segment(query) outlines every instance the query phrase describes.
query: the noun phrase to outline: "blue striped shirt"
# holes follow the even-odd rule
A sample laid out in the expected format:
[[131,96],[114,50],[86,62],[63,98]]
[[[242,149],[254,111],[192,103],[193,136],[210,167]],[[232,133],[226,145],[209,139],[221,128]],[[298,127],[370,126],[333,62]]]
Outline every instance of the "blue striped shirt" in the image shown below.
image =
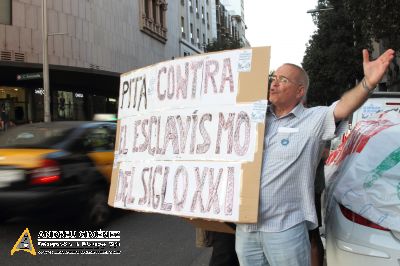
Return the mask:
[[334,120],[333,111],[336,104],[326,107],[305,108],[301,103],[288,114],[280,118],[276,117],[272,110],[268,108],[266,119],[266,126],[264,144],[263,164],[261,173],[259,203],[258,220],[257,224],[238,224],[238,230],[249,232],[253,231],[274,232],[283,231],[305,220],[310,230],[318,226],[318,222],[314,204],[314,181],[316,169],[321,156],[325,141],[332,139],[335,135],[336,125]]

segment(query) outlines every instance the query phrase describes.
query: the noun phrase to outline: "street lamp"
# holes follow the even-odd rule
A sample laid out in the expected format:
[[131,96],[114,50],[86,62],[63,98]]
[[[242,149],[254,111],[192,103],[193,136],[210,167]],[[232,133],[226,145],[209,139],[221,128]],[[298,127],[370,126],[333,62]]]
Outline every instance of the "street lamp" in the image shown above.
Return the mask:
[[49,122],[51,121],[50,110],[50,99],[49,76],[48,53],[48,41],[47,18],[47,0],[42,0],[42,32],[43,64],[43,78],[44,100],[44,122]]

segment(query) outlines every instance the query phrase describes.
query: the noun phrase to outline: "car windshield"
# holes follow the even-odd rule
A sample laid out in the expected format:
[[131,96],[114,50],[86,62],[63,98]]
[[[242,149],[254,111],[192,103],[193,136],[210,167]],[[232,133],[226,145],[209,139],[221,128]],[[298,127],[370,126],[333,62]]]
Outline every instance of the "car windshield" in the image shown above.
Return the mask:
[[46,125],[44,126],[35,126],[27,125],[25,126],[19,126],[11,129],[7,131],[0,135],[0,148],[50,148],[64,140],[66,137],[73,129],[69,127],[68,128],[64,127],[59,128]]

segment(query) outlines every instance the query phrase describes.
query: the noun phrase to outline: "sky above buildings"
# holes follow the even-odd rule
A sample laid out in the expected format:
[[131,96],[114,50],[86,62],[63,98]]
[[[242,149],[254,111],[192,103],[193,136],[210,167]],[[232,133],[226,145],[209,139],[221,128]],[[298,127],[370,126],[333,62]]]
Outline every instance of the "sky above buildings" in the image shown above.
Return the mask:
[[284,63],[294,63],[300,65],[302,61],[307,44],[316,27],[313,22],[311,14],[307,13],[307,10],[314,9],[317,4],[317,0],[244,0],[245,22],[247,26],[246,37],[249,41],[252,47],[263,46],[271,46],[271,53],[270,70],[274,70]]

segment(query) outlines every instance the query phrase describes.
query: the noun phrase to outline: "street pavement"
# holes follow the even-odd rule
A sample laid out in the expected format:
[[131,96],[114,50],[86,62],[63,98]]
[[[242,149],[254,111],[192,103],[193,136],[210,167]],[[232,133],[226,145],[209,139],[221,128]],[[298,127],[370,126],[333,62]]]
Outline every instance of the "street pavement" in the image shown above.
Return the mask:
[[179,217],[126,211],[118,214],[103,230],[119,230],[121,235],[120,245],[121,255],[40,255],[32,256],[29,252],[17,251],[11,257],[10,252],[24,230],[28,227],[35,250],[39,250],[38,243],[38,232],[46,230],[84,230],[67,218],[55,218],[39,217],[15,219],[0,225],[0,265],[27,265],[31,266],[42,265],[101,265],[124,265],[145,266],[150,265],[181,266],[207,266],[212,250],[208,248],[196,248],[195,243],[195,231],[193,226]]
[[195,231],[193,226],[181,218],[173,216],[123,211],[118,213],[114,218],[103,230],[117,230],[121,232],[121,255],[41,255],[33,256],[26,252],[16,252],[12,257],[9,253],[25,228],[29,228],[34,246],[38,249],[37,244],[38,232],[42,230],[82,230],[82,228],[74,222],[63,217],[39,217],[15,219],[0,225],[0,265],[27,265],[31,266],[54,265],[94,265],[98,266],[107,265],[122,265],[146,266],[150,265],[177,266],[208,266],[212,248],[195,248]]

